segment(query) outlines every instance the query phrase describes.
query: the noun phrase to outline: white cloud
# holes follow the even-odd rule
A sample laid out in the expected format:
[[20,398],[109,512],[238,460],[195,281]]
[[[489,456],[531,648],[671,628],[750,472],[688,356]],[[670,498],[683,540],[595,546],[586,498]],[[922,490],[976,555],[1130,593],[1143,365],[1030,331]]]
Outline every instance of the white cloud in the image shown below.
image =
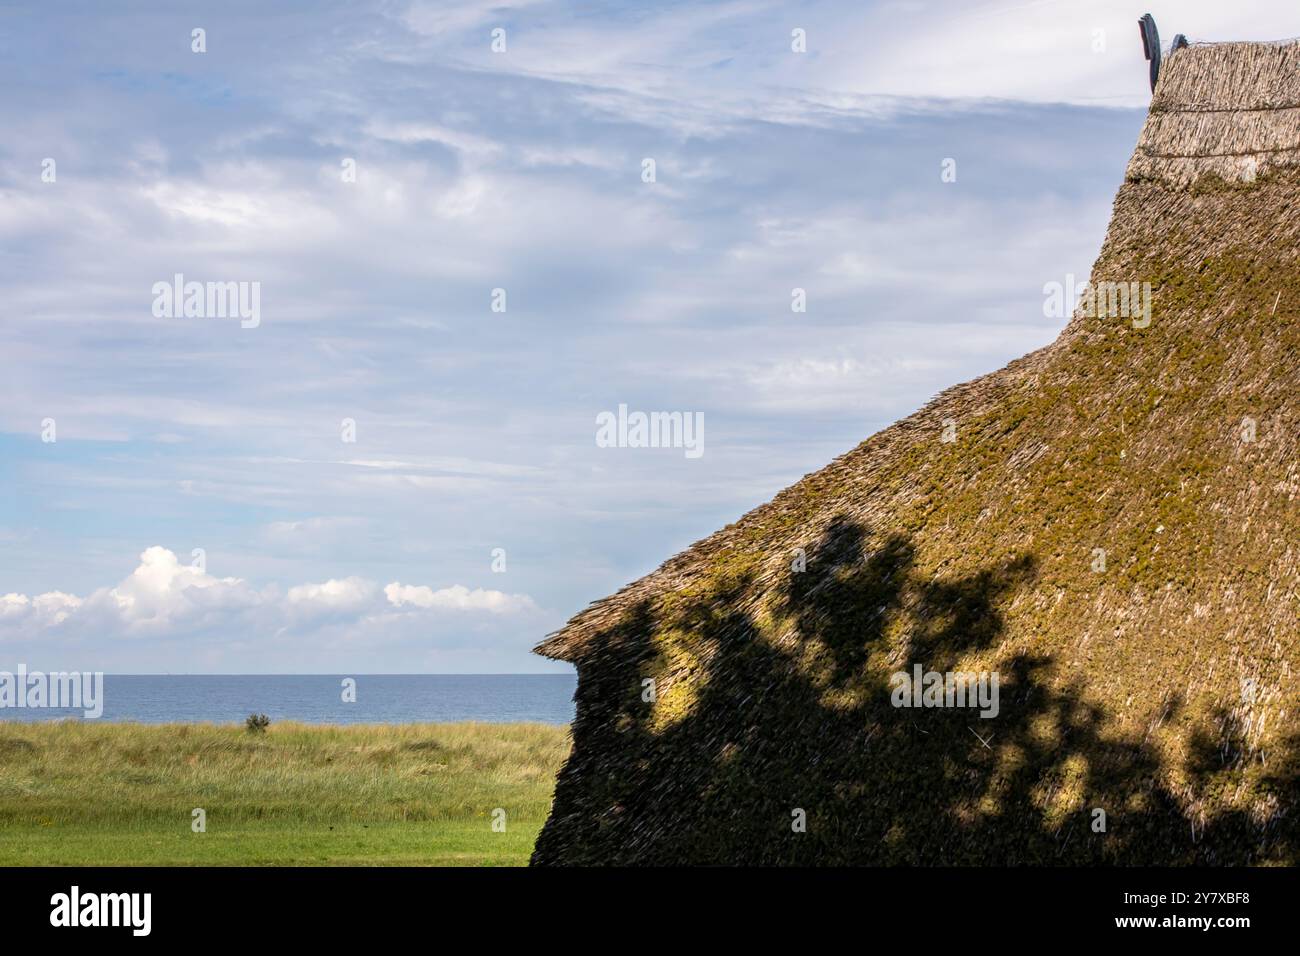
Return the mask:
[[407,145],[428,142],[436,143],[452,149],[470,158],[485,159],[499,152],[502,148],[500,144],[485,137],[468,132],[428,123],[375,121],[367,125],[366,133],[374,138]]
[[[1155,16],[1165,49],[1179,32],[1197,40],[1283,39],[1296,33],[1295,8],[1269,0],[1245,0],[1227,5],[1217,0],[1152,0],[1140,8],[1124,0],[984,0],[959,6],[902,2],[879,4],[856,23],[816,38],[810,31],[810,43],[825,43],[829,64],[821,75],[824,85],[838,89],[923,97],[993,97],[1035,102],[1065,102],[1092,105],[1145,107],[1150,97],[1136,19],[1147,10]],[[851,56],[853,49],[871,49],[871,55]]]
[[[539,4],[541,0],[463,0],[455,3],[439,3],[419,2],[411,4],[403,14],[403,19],[412,30],[422,34],[435,37],[460,33],[470,29],[478,29],[500,18]],[[486,43],[487,31],[483,31]]]
[[[692,129],[693,90],[707,83],[715,123],[718,113],[807,123],[809,108],[843,106],[851,108],[916,107],[925,98],[991,98],[1107,106],[1146,106],[1149,96],[1136,21],[1148,9],[1156,18],[1166,49],[1180,31],[1194,41],[1282,39],[1297,33],[1293,7],[1270,0],[1246,0],[1228,5],[1214,0],[1152,0],[1140,9],[1125,0],[906,0],[883,0],[869,4],[810,3],[793,13],[782,4],[739,2],[679,7],[638,17],[634,28],[615,13],[603,18],[583,16],[561,3],[537,10],[485,2],[453,15],[428,4],[415,4],[404,19],[407,27],[440,45],[455,35],[465,44],[464,60],[475,65],[592,86],[589,101]],[[515,23],[508,55],[488,55],[488,30],[508,15]],[[794,25],[806,30],[807,54],[790,52],[790,30]],[[889,104],[852,103],[855,96],[888,98]],[[788,93],[802,91],[795,104]]]
[[181,562],[172,551],[156,545],[144,550],[134,571],[117,586],[98,589],[84,599],[56,590],[31,597],[13,592],[0,597],[0,641],[22,638],[55,640],[64,636],[179,638],[205,634],[238,635],[242,641],[289,633],[309,638],[320,628],[376,636],[377,624],[403,623],[415,634],[449,612],[512,615],[538,612],[537,604],[526,595],[454,585],[441,589],[392,583],[382,588],[375,582],[357,576],[298,585],[284,591],[273,585],[259,589],[236,577],[219,578]]
[[494,590],[477,589],[471,590],[461,585],[457,585],[436,591],[426,586],[410,586],[394,582],[383,589],[389,601],[396,607],[413,606],[426,609],[479,610],[501,614],[533,610],[537,607],[529,596],[517,594],[508,594]]
[[363,519],[352,517],[338,517],[320,516],[300,520],[271,522],[265,528],[267,536],[279,540],[289,541],[301,538],[314,539],[319,537],[352,530],[362,527],[365,523]]
[[358,611],[373,603],[377,589],[376,584],[354,576],[340,580],[331,579],[323,583],[301,585],[290,588],[286,596],[290,605],[311,610],[334,611]]
[[29,598],[25,595],[11,593],[0,597],[0,624],[9,621],[20,621],[31,620],[42,626],[50,626],[60,624],[84,602],[75,596],[56,591]]

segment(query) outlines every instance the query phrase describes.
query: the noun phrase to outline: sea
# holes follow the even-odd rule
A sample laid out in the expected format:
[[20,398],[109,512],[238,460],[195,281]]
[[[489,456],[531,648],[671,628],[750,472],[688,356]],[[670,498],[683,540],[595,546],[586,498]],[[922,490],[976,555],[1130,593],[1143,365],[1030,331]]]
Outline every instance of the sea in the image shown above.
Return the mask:
[[[104,675],[102,721],[242,723],[250,714],[266,714],[271,720],[328,724],[445,722],[463,721],[569,723],[574,715],[575,674],[477,675],[118,675]],[[0,721],[36,721],[56,719],[86,719],[82,710],[6,706],[0,709]]]

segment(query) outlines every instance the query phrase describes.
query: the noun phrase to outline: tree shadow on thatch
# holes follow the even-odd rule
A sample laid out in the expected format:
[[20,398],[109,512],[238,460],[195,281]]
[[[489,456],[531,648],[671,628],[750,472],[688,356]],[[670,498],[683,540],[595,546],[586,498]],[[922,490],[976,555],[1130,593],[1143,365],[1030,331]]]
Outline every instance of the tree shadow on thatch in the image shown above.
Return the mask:
[[[1035,561],[1027,555],[955,580],[920,579],[909,540],[895,535],[879,539],[843,516],[828,525],[802,573],[792,573],[774,601],[785,640],[764,636],[746,608],[756,593],[753,575],[740,575],[668,614],[641,603],[604,639],[599,657],[580,664],[573,752],[558,780],[553,812],[537,842],[533,863],[598,864],[915,864],[1239,863],[1295,860],[1295,830],[1233,814],[1192,820],[1159,784],[1159,759],[1145,741],[1117,740],[1105,732],[1107,714],[1085,701],[1079,683],[1049,680],[1051,658],[1002,650],[1001,606],[1035,581]],[[928,670],[949,671],[971,656],[991,661],[1000,678],[999,714],[984,720],[974,708],[900,708],[892,705],[889,675],[918,663]],[[666,673],[656,632],[687,631],[696,654],[688,676]],[[645,700],[644,679],[655,678],[657,702]],[[1209,760],[1210,738],[1195,745],[1200,760]],[[1105,832],[1096,832],[1097,810],[1105,811]]]

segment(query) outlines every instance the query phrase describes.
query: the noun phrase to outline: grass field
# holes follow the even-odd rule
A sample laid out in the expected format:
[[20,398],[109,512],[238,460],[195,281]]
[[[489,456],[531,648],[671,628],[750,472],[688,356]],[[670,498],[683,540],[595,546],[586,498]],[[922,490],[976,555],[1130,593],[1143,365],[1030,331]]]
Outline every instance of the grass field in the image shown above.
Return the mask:
[[[0,865],[392,865],[525,865],[549,807],[555,776],[569,748],[566,728],[538,724],[308,725],[282,722],[257,735],[234,725],[192,724],[145,725],[70,722],[0,724]],[[206,811],[206,833],[192,831],[195,808]],[[505,810],[505,832],[493,830],[494,810]]]

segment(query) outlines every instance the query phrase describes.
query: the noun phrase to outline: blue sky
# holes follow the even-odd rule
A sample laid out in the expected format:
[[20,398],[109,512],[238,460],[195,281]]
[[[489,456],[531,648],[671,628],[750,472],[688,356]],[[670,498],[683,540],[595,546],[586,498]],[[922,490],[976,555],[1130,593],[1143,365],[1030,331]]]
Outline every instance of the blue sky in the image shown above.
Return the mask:
[[[953,385],[1052,341],[1064,320],[1043,317],[1043,284],[1088,274],[1144,113],[1147,90],[1135,19],[1150,8],[1165,32],[1209,39],[1275,38],[1300,32],[1282,4],[968,3],[711,4],[427,3],[20,4],[0,11],[0,285],[0,666],[135,672],[515,672],[561,669],[528,649],[589,601],[614,590]],[[619,407],[704,414],[705,454],[693,460],[677,449],[596,447],[595,416]],[[237,318],[155,317],[152,286],[179,273],[198,282],[258,283],[261,324],[244,329]],[[794,288],[806,290],[807,312],[791,311]],[[807,52],[791,50],[793,29],[806,31]],[[956,182],[941,181],[943,160],[956,160]],[[506,311],[491,310],[493,289],[506,290]],[[356,422],[356,442],[342,441],[344,418]],[[206,52],[192,51],[193,29],[204,29]]]

